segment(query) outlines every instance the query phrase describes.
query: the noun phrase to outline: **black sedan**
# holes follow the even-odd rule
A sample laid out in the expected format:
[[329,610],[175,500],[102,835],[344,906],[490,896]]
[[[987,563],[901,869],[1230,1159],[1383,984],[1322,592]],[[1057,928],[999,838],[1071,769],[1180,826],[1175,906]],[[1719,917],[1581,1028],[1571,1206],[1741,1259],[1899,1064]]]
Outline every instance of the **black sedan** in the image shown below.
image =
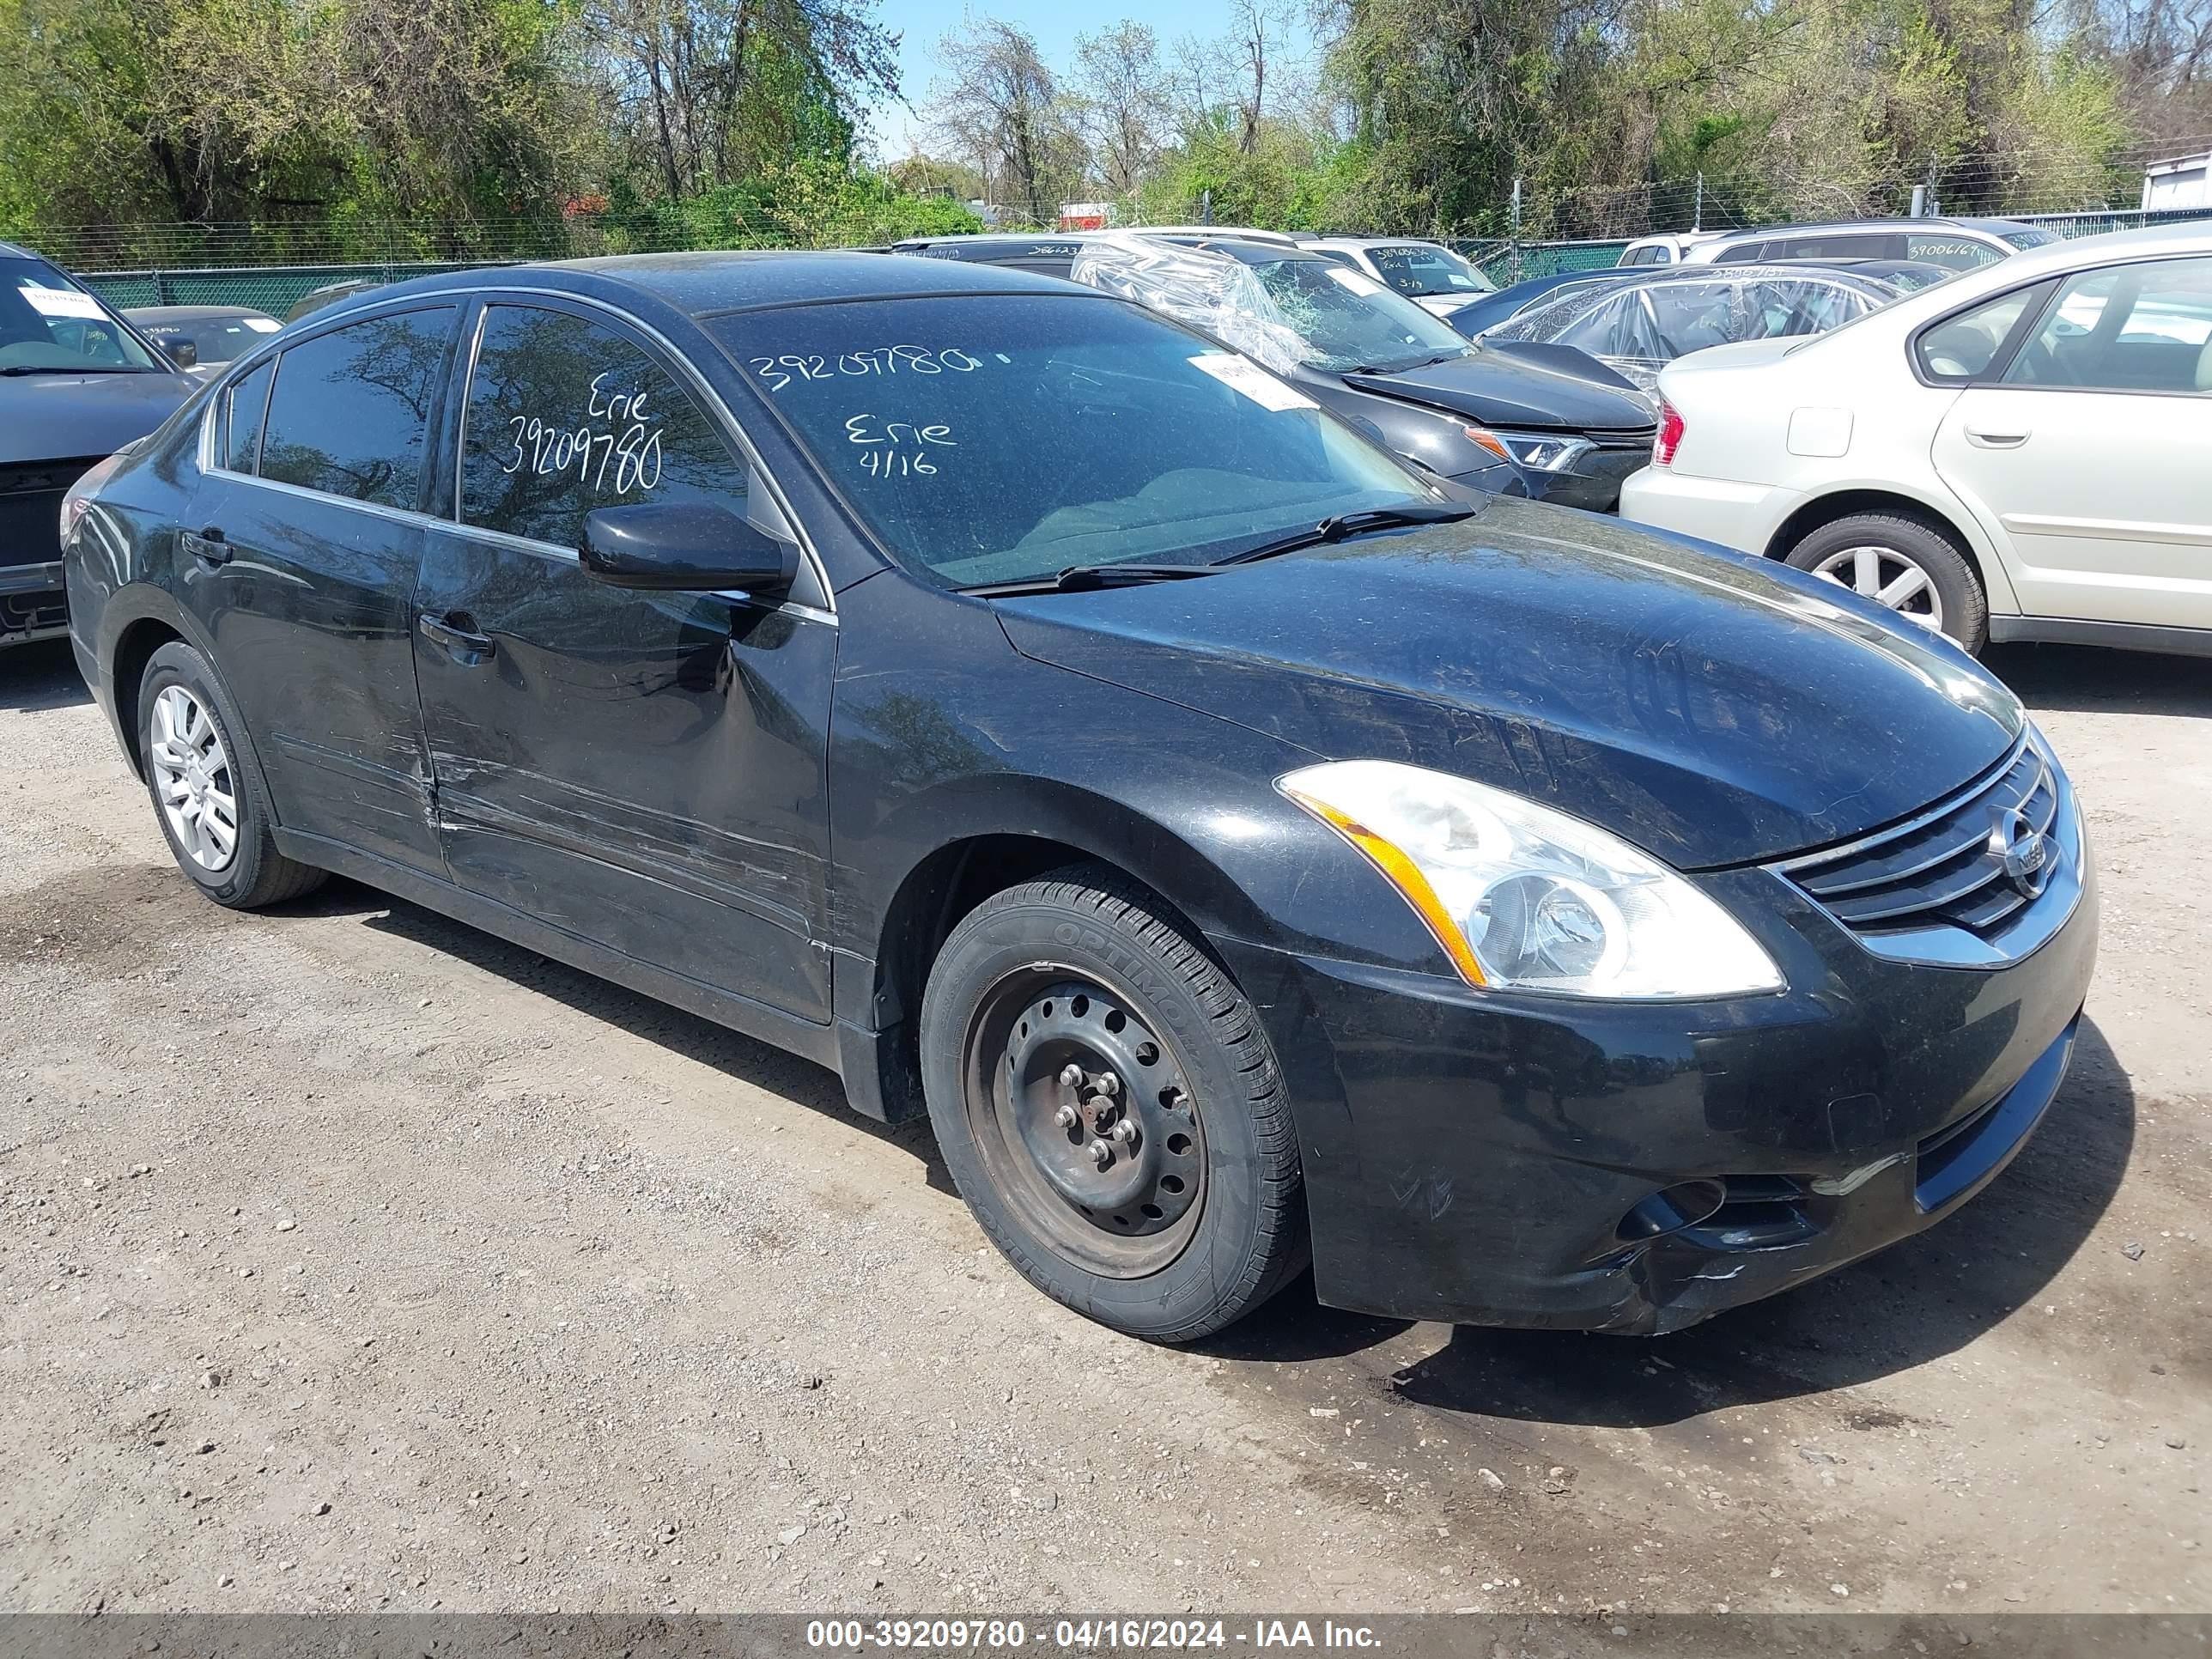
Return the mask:
[[66,629],[58,524],[64,494],[81,476],[124,447],[149,433],[182,404],[194,385],[94,294],[52,264],[26,250],[0,243],[0,647],[60,635]]
[[1142,307],[1028,274],[863,254],[659,256],[430,277],[343,303],[243,359],[88,492],[67,556],[75,649],[185,877],[219,904],[270,905],[337,871],[834,1066],[857,1111],[886,1119],[927,1110],[948,1167],[985,1231],[1041,1288],[1121,1330],[1181,1341],[1224,1327],[1312,1263],[1323,1301],[1410,1317],[1654,1332],[1788,1286],[1936,1222],[1991,1180],[2046,1113],[2066,1066],[2095,950],[2094,884],[2068,777],[2011,695],[1941,637],[1794,572],[1509,497],[1461,505],[1286,383]]
[[1607,511],[1617,505],[1622,480],[1648,462],[1656,423],[1652,404],[1618,374],[1574,348],[1539,343],[1495,349],[1470,343],[1445,322],[1360,270],[1291,245],[1242,239],[1188,240],[1171,245],[1135,232],[1088,238],[1072,265],[1073,280],[1142,301],[1253,356],[1339,412],[1368,423],[1394,448],[1443,476],[1494,489],[1500,481],[1478,470],[1493,456],[1509,456],[1526,477],[1528,492],[1560,504]]

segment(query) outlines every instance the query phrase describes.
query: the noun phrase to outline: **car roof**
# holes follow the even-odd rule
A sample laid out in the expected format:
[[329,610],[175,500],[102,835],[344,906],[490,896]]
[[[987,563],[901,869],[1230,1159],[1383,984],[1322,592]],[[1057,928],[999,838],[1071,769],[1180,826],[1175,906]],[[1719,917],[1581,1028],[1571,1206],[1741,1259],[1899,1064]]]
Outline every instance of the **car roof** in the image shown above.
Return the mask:
[[1192,239],[1237,239],[1296,246],[1297,239],[1289,233],[1272,231],[1251,227],[1187,225],[1137,226],[1121,228],[1131,233],[1179,240]]
[[756,250],[651,253],[491,267],[411,279],[328,307],[332,316],[398,296],[537,285],[609,300],[626,292],[645,295],[696,319],[727,313],[823,302],[976,294],[1031,294],[1109,298],[1055,278],[986,263],[852,250],[814,251]]
[[1829,232],[1902,232],[1922,228],[1969,229],[1995,235],[2004,231],[2039,228],[2019,222],[1991,217],[1925,216],[1917,218],[1882,217],[1849,221],[1793,222],[1741,228],[1705,235],[1712,239],[1733,243],[1778,235]]
[[246,317],[266,317],[270,314],[254,307],[230,305],[202,304],[124,307],[124,315],[134,322],[158,323]]
[[1331,234],[1300,237],[1297,245],[1306,247],[1331,246],[1360,249],[1404,246],[1421,246],[1441,247],[1446,246],[1434,238],[1413,235],[1398,236]]
[[1042,231],[1028,233],[989,232],[908,238],[884,248],[848,251],[900,252],[925,248],[973,248],[986,250],[1024,248],[1044,245],[1080,242],[1094,234],[1078,231]]
[[1288,260],[1334,264],[1322,255],[1293,243],[1253,240],[1234,236],[1222,236],[1192,240],[1183,244],[1200,251],[1217,253],[1247,264],[1271,264]]

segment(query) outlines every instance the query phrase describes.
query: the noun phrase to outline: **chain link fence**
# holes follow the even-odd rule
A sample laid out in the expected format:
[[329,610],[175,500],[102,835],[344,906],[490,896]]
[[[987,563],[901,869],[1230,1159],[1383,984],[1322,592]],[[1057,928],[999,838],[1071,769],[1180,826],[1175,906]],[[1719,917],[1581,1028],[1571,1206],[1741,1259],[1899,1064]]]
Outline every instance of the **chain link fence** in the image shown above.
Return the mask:
[[[246,307],[280,319],[315,290],[341,283],[381,284],[413,276],[521,261],[734,245],[720,238],[686,236],[665,216],[629,221],[602,216],[552,222],[371,226],[92,226],[20,235],[15,239],[59,264],[118,307],[198,304]],[[1527,240],[1503,237],[1451,239],[1455,248],[1500,286],[1531,277],[1613,266],[1630,243],[1626,237]],[[2071,238],[2161,223],[2212,219],[2212,207],[2160,211],[2106,210],[2017,216],[2019,221]],[[372,243],[389,251],[375,257],[361,257]],[[444,258],[425,255],[428,247],[449,250]]]

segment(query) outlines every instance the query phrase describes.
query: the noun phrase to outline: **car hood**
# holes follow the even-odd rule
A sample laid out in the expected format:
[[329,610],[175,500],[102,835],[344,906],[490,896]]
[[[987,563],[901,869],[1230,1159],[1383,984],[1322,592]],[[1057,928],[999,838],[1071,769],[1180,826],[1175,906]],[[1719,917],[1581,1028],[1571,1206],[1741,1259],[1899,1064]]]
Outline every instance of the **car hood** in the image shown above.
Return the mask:
[[1587,355],[1567,347],[1540,346],[1530,351],[1485,344],[1465,356],[1389,374],[1351,374],[1345,380],[1358,389],[1440,407],[1488,425],[1524,429],[1624,434],[1649,432],[1655,422],[1652,406],[1632,386]]
[[1013,646],[1030,657],[1218,715],[1328,757],[1397,759],[1502,787],[1597,823],[1682,869],[1708,868],[1769,859],[1849,838],[1909,815],[1974,777],[2004,754],[2025,726],[2018,700],[1948,643],[1784,568],[1662,540],[1607,521],[1499,498],[1474,520],[1279,556],[1211,577],[997,602]]
[[155,429],[198,386],[181,372],[40,375],[0,377],[0,461],[20,462],[104,457]]

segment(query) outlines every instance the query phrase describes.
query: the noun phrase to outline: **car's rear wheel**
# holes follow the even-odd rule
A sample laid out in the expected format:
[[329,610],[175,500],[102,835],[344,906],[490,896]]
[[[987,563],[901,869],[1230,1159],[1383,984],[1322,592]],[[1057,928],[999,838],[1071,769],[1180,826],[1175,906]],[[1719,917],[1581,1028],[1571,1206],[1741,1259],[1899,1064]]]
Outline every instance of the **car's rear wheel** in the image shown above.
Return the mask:
[[1948,537],[1921,520],[1892,514],[1864,514],[1838,520],[1806,535],[1785,556],[1790,565],[1843,586],[1912,620],[1948,635],[1971,653],[1978,653],[1987,638],[1987,602],[1978,575],[1964,554]]
[[930,971],[920,1032],[926,1097],[947,1169],[982,1226],[1013,1264],[1042,1291],[1103,1323],[1150,1340],[1188,1342],[1222,1328],[1262,1303],[1305,1264],[1307,1247],[1297,1152],[1276,1061],[1251,1006],[1219,966],[1147,896],[1101,866],[1077,866],[994,896],[956,926]]
[[231,908],[256,908],[302,896],[326,880],[326,872],[288,859],[274,846],[272,817],[239,743],[243,724],[203,654],[179,641],[155,650],[145,668],[138,702],[140,755],[158,821],[179,866],[208,897]]

